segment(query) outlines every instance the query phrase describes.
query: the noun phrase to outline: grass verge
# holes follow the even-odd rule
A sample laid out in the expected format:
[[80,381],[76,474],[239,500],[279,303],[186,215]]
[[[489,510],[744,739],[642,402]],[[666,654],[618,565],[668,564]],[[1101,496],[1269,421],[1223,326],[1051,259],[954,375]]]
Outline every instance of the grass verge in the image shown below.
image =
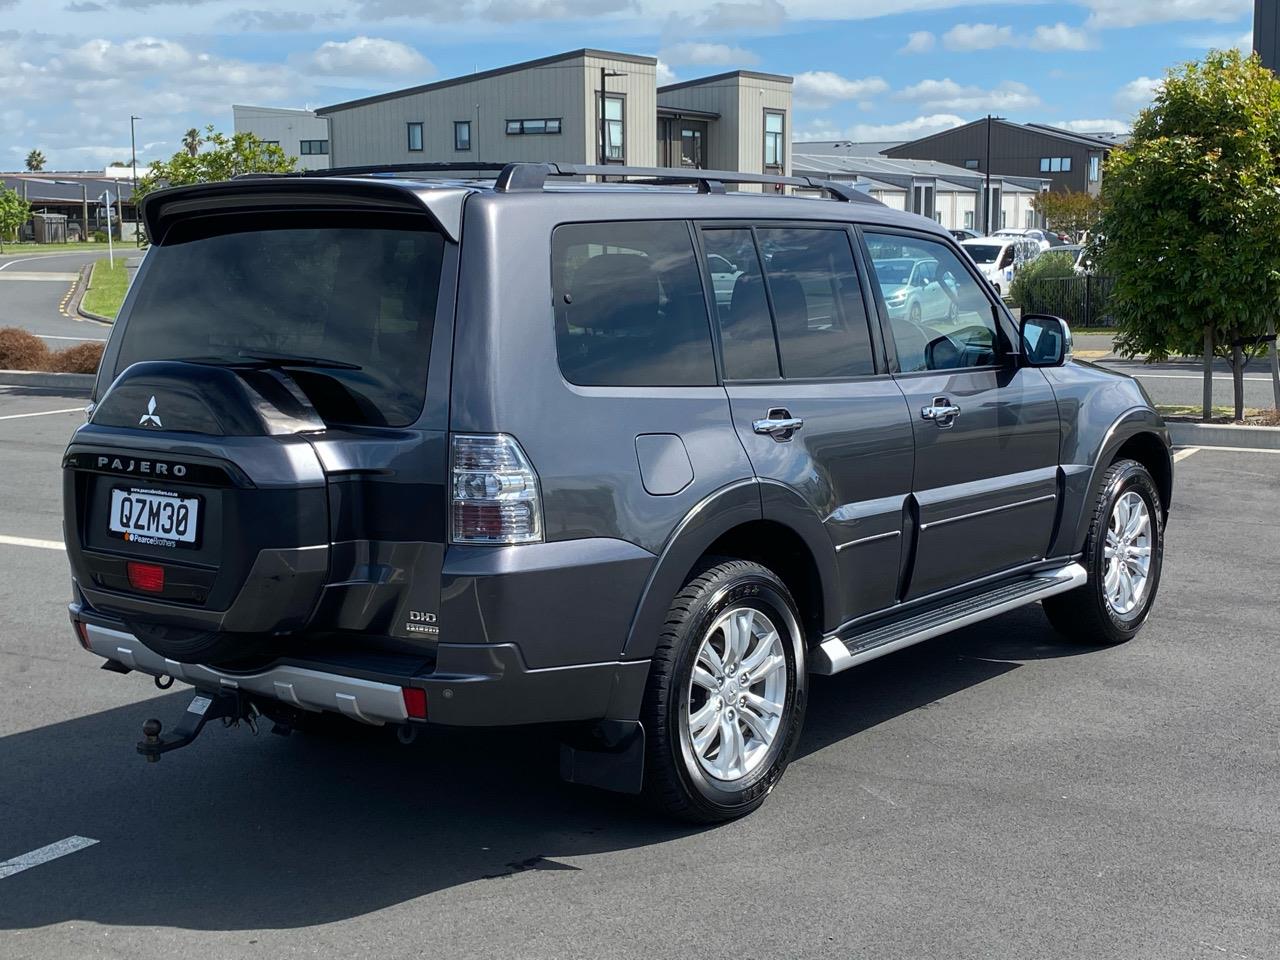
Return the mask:
[[93,265],[88,286],[82,302],[83,309],[89,312],[112,318],[116,316],[124,298],[128,285],[128,274],[124,257],[116,257],[114,269],[107,258],[99,260]]

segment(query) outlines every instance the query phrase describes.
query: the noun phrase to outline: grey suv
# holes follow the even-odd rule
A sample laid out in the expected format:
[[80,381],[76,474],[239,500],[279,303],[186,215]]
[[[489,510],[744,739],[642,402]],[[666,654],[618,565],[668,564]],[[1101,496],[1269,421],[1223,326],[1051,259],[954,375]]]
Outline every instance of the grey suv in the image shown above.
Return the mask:
[[[927,219],[892,211],[841,184],[716,172],[512,164],[487,180],[365,171],[247,179],[155,192],[142,205],[151,245],[104,354],[91,415],[64,455],[65,534],[75,582],[71,616],[79,640],[111,669],[193,684],[198,694],[171,732],[151,719],[137,749],[150,760],[192,741],[209,719],[271,721],[285,733],[327,711],[413,737],[422,725],[560,724],[562,775],[570,781],[645,794],[668,813],[705,822],[740,816],[758,806],[782,776],[802,731],[809,674],[833,674],[900,648],[1038,600],[1059,632],[1089,645],[1128,641],[1144,623],[1156,595],[1173,471],[1166,429],[1135,380],[1072,359],[1067,325],[1049,316],[1012,317],[950,235]],[[907,311],[885,298],[907,262],[927,263],[932,294]]]

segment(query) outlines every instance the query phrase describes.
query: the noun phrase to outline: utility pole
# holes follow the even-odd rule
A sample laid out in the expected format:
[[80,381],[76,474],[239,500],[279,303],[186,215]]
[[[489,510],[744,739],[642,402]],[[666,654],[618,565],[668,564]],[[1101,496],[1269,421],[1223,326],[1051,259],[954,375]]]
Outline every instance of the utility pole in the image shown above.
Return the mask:
[[984,235],[990,235],[991,231],[991,130],[992,116],[988,114],[986,118],[986,154],[984,164],[984,173],[985,177],[983,206],[984,212]]
[[[137,186],[137,168],[135,123],[140,117],[130,115],[131,139],[131,201],[134,205],[135,215],[135,241],[139,238],[136,226],[137,214],[137,202],[136,198]],[[121,215],[120,219],[123,242],[123,229],[122,206],[117,209]]]

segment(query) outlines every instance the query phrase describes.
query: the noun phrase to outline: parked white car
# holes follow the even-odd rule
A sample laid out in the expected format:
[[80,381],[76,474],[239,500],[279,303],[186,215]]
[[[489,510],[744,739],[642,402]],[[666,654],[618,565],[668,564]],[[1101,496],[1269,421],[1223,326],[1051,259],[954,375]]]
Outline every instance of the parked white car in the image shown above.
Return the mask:
[[874,260],[876,274],[891,320],[906,319],[915,323],[944,321],[954,324],[959,316],[955,278],[948,272],[938,276],[939,263],[936,259],[899,257]]
[[1042,253],[1062,244],[1062,240],[1057,235],[1049,231],[1036,228],[1002,228],[990,234],[992,237],[1025,239],[1035,242]]
[[1029,238],[997,234],[988,237],[966,240],[960,244],[970,256],[983,274],[994,286],[998,294],[1004,295],[1018,272],[1024,264],[1040,254],[1039,244]]

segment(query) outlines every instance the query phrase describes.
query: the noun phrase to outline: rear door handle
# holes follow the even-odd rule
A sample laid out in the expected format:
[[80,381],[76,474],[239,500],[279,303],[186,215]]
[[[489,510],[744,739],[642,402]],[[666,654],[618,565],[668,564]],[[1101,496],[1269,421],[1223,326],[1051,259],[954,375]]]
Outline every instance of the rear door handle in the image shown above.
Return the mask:
[[940,428],[951,427],[961,412],[961,408],[957,405],[952,404],[946,397],[934,397],[932,404],[921,407],[921,418],[925,420],[933,420]]
[[794,417],[785,408],[770,409],[765,418],[755,420],[752,425],[755,433],[765,435],[771,435],[777,442],[784,442],[790,440],[796,431],[802,428],[804,423],[803,419]]

